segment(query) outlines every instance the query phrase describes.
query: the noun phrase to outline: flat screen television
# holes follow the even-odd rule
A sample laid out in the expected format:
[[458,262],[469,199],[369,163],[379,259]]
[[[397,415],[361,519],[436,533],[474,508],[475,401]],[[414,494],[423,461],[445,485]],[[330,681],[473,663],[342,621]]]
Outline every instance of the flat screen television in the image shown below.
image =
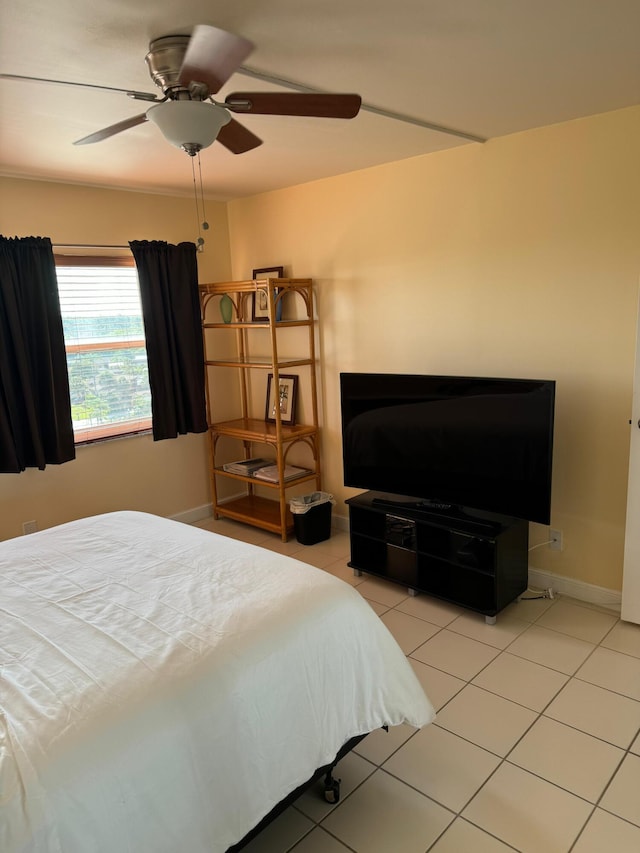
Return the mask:
[[367,373],[344,373],[340,374],[344,485],[389,494],[390,501],[435,510],[470,509],[550,524],[555,381],[473,377]]

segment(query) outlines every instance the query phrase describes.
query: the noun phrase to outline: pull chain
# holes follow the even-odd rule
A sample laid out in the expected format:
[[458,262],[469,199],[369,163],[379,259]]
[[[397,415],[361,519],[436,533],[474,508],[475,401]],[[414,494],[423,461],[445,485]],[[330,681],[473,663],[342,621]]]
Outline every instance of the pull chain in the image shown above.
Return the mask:
[[194,192],[194,196],[196,208],[196,216],[198,233],[197,244],[197,251],[202,253],[204,245],[204,239],[201,234],[200,225],[200,215],[195,170],[194,161],[194,157],[191,155],[192,175]]
[[202,210],[202,226],[203,230],[209,230],[209,224],[206,218],[205,204],[203,186],[202,174],[200,157],[200,153],[198,151],[198,166],[200,182],[200,187]]
[[196,212],[198,232],[197,247],[198,252],[204,251],[204,239],[201,233],[201,226],[204,231],[209,230],[209,224],[206,219],[204,196],[200,156],[199,151],[197,152],[200,189],[200,200],[202,207],[202,217],[200,217],[200,211],[194,162],[195,156],[191,155],[193,186],[194,184],[194,195],[196,206]]

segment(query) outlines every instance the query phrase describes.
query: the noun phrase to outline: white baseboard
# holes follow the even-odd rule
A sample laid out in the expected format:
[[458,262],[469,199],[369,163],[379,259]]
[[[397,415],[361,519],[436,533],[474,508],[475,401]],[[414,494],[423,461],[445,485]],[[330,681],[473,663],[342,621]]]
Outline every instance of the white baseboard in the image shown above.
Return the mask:
[[180,512],[170,516],[171,519],[184,523],[189,524],[199,521],[212,516],[213,513],[212,504],[211,503]]
[[347,516],[337,515],[336,516],[335,511],[332,515],[332,528],[342,532],[349,532],[349,519]]
[[557,593],[582,601],[610,609],[619,612],[621,607],[621,592],[602,587],[548,572],[529,567],[529,584],[531,588],[544,590],[550,587]]

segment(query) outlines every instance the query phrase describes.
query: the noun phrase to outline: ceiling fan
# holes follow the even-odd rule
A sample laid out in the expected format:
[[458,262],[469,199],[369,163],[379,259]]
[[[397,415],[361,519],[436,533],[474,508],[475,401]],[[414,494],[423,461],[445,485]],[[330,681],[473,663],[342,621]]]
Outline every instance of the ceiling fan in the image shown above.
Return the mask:
[[[246,153],[262,144],[261,139],[232,117],[233,113],[353,119],[362,109],[380,116],[481,144],[487,140],[481,136],[363,102],[358,94],[323,93],[307,86],[244,66],[242,61],[253,51],[254,45],[247,39],[209,25],[197,25],[191,35],[168,35],[152,40],[145,58],[152,80],[163,91],[163,97],[150,93],[108,86],[27,76],[0,72],[0,79],[49,83],[123,93],[134,99],[154,103],[147,111],[102,129],[75,141],[74,145],[92,144],[149,121],[155,123],[169,142],[193,156],[216,140],[234,154]],[[236,72],[297,92],[234,92],[218,103],[213,97]]]
[[[320,117],[349,119],[357,116],[361,106],[360,95],[305,92],[234,92],[219,103],[213,98],[255,47],[249,40],[209,25],[197,25],[191,35],[169,35],[152,40],[145,58],[152,80],[163,92],[163,97],[143,92],[116,89],[135,99],[154,103],[147,111],[97,131],[73,143],[79,145],[96,143],[148,121],[155,123],[169,142],[193,156],[217,140],[234,154],[244,153],[261,145],[262,140],[233,118],[231,114],[251,114]],[[68,83],[93,88],[115,90],[109,87]],[[13,79],[37,79],[2,74]],[[62,83],[66,81],[46,81]]]

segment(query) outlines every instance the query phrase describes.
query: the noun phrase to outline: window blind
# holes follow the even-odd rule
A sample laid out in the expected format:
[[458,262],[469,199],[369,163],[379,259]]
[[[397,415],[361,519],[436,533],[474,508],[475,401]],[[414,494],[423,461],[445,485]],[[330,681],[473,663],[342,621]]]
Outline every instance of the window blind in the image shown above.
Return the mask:
[[79,442],[151,428],[151,401],[140,296],[136,269],[132,266],[65,265],[58,262],[57,273],[59,294],[67,358],[75,440]]

